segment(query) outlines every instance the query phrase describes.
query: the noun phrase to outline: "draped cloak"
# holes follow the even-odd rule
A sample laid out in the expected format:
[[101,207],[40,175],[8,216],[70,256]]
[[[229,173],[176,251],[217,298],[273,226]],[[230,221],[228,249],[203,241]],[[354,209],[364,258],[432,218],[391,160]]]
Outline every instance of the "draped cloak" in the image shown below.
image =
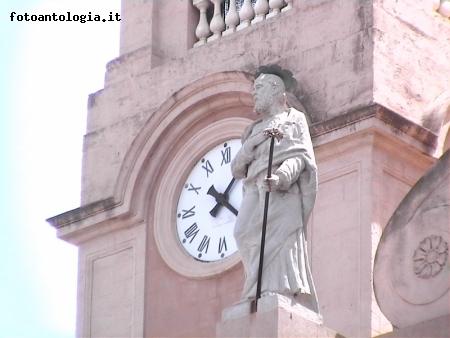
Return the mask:
[[[265,191],[262,187],[262,182],[267,173],[270,140],[260,143],[250,154],[245,146],[246,140],[268,128],[278,128],[283,134],[283,139],[279,142],[275,141],[272,172],[278,174],[282,168],[290,181],[284,189],[270,192],[262,282],[262,293],[274,293],[292,296],[302,293],[313,295],[314,306],[318,308],[317,299],[308,261],[306,242],[306,226],[315,201],[317,190],[317,169],[308,127],[304,114],[290,107],[288,111],[256,121],[246,129],[242,138],[243,146],[232,162],[232,172],[234,177],[244,179],[242,204],[237,219],[234,233],[245,271],[246,279],[242,295],[242,300],[255,297],[258,270]],[[300,167],[291,164],[301,163]]]

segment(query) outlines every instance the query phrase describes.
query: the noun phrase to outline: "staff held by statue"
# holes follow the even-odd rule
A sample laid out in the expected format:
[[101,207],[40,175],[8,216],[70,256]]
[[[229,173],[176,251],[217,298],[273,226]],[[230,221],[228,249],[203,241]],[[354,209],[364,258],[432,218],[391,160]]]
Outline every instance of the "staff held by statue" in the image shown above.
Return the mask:
[[[257,312],[257,304],[258,300],[261,296],[262,274],[263,270],[264,254],[266,231],[269,201],[270,195],[270,190],[265,192],[265,199],[263,217],[261,238],[260,251],[259,265],[258,270],[257,289],[255,298],[251,304],[251,313]],[[270,144],[267,177],[268,181],[272,176],[272,166],[275,138],[279,142],[283,138],[283,134],[278,129],[274,128],[272,129],[264,130],[264,135],[270,137]]]

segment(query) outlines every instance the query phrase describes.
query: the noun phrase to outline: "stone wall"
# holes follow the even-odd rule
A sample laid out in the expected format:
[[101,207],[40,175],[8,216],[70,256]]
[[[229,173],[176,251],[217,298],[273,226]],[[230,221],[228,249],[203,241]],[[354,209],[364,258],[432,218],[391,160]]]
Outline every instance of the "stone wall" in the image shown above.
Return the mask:
[[[50,221],[58,230],[58,236],[80,247],[77,335],[121,333],[139,336],[213,336],[222,309],[238,299],[243,276],[239,263],[213,278],[190,278],[178,273],[163,259],[154,230],[157,217],[155,191],[162,191],[160,180],[173,156],[199,130],[230,117],[254,119],[251,109],[251,76],[260,65],[275,63],[292,71],[299,84],[295,95],[301,99],[313,123],[311,130],[319,168],[319,193],[308,239],[313,272],[326,325],[349,337],[374,336],[390,330],[390,324],[382,314],[375,300],[372,287],[372,265],[381,233],[393,211],[409,189],[431,164],[439,126],[449,122],[427,106],[441,91],[449,87],[449,28],[447,19],[434,15],[427,1],[337,0],[293,1],[294,8],[268,20],[193,49],[198,13],[189,0],[166,1],[122,0],[121,56],[107,64],[104,89],[89,96],[87,129],[83,149],[82,204],[78,209],[53,217]],[[122,294],[114,292],[116,287],[129,290]]]
[[[299,83],[298,96],[303,97],[303,101],[314,122],[322,121],[359,107],[367,106],[372,100],[372,51],[370,33],[371,25],[371,2],[349,1],[316,1],[312,4],[305,3],[277,17],[198,48],[190,48],[185,44],[176,44],[185,54],[176,58],[169,56],[160,59],[157,66],[152,65],[153,50],[151,46],[143,47],[109,62],[104,89],[90,96],[87,132],[85,137],[82,190],[82,205],[111,196],[121,163],[130,145],[142,126],[159,106],[183,87],[209,74],[224,71],[236,70],[252,73],[262,64],[277,63],[293,72]],[[172,20],[168,15],[167,30],[173,29]],[[174,50],[171,55],[180,56],[181,50]]]
[[450,24],[448,19],[433,11],[431,1],[425,0],[408,0],[396,1],[376,0],[374,4],[374,26],[373,30],[374,48],[374,101],[437,133],[444,116],[434,116],[432,108],[435,100],[444,92],[450,89]]

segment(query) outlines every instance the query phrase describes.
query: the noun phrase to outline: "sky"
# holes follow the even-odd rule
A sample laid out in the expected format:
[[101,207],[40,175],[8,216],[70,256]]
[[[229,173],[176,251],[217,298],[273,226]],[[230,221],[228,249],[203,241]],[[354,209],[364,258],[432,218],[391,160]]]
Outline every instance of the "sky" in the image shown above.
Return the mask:
[[75,336],[77,257],[77,248],[57,238],[55,231],[44,219],[80,206],[82,139],[85,129],[87,98],[89,94],[102,88],[106,63],[118,56],[120,23],[116,22],[42,22],[10,21],[11,12],[18,14],[63,14],[69,11],[74,14],[98,14],[106,16],[110,12],[120,12],[120,0],[1,0],[0,5],[0,239],[0,338],[42,337],[49,338],[67,338]]

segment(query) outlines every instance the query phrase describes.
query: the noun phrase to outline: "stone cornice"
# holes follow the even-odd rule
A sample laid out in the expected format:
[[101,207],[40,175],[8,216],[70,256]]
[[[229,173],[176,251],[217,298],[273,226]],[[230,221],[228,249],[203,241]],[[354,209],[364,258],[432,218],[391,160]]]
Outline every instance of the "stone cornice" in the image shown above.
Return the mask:
[[78,222],[105,211],[113,209],[122,203],[115,201],[113,197],[108,198],[91,203],[79,207],[49,218],[46,221],[52,226],[57,229],[59,229],[71,224]]
[[312,124],[310,128],[312,139],[320,136],[370,118],[375,118],[381,121],[406,135],[411,137],[425,146],[429,151],[430,156],[437,144],[437,135],[431,131],[396,113],[389,109],[377,104],[373,104],[373,105],[353,110],[345,114],[325,121]]

